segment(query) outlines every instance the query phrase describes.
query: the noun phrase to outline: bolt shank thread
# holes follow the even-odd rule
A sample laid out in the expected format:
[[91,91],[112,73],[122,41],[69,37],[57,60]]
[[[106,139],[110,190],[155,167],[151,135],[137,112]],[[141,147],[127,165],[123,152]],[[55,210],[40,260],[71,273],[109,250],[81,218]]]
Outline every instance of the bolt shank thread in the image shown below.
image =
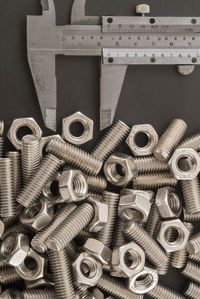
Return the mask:
[[37,233],[33,238],[31,242],[32,247],[37,251],[41,253],[44,253],[46,250],[47,252],[47,246],[46,242],[48,238],[52,235],[62,222],[75,210],[76,206],[73,204],[65,204],[55,215],[55,216],[52,222],[47,226]]
[[59,168],[62,164],[63,162],[54,156],[50,154],[43,159],[41,164],[38,170],[31,180],[30,181],[28,185],[24,186],[24,187],[21,192],[18,196],[17,198],[17,202],[27,208],[31,206],[38,198],[42,192],[44,187],[52,177],[54,177]]
[[200,133],[199,133],[197,134],[196,134],[184,140],[179,144],[178,148],[191,148],[197,151],[200,150]]
[[10,285],[18,282],[22,280],[21,278],[16,272],[14,267],[6,266],[4,268],[0,269],[0,283],[4,285]]
[[101,160],[105,161],[107,158],[122,141],[123,140],[124,140],[130,130],[130,129],[126,124],[121,121],[116,121],[114,124],[105,135],[100,142],[95,148],[92,152],[92,156],[93,155]]
[[48,144],[46,150],[48,152],[54,155],[68,163],[76,167],[89,174],[93,175],[97,175],[99,172],[102,166],[103,162],[99,159],[88,153],[75,146],[61,140],[56,139],[52,139]]
[[86,176],[87,181],[89,190],[95,192],[99,193],[103,193],[105,190],[107,186],[107,182],[105,178],[100,176]]
[[183,275],[192,280],[198,283],[200,283],[200,274],[199,276],[200,270],[200,266],[190,261],[188,261],[185,267],[182,272]]
[[184,290],[184,295],[190,298],[195,299],[199,299],[200,297],[200,287],[199,285],[192,282],[190,282],[190,284],[189,282],[185,291]]
[[158,299],[170,298],[171,299],[186,299],[185,297],[172,290],[167,288],[164,286],[160,284],[156,284],[158,285],[156,286],[147,294],[149,295],[153,298]]
[[133,160],[135,164],[138,171],[138,173],[145,173],[160,172],[169,171],[169,167],[168,164],[161,161],[158,161],[155,157],[151,156],[149,157],[142,157],[134,158]]
[[84,203],[80,205],[67,217],[67,219],[62,222],[62,223],[48,239],[47,242],[47,247],[52,250],[60,250],[64,249],[66,245],[74,239],[91,221],[94,215],[94,209],[92,205],[88,203]]
[[73,284],[72,277],[71,264],[68,256],[65,250],[60,250],[62,251],[49,251],[48,254],[51,269],[55,286],[55,294],[57,299],[74,299],[75,297],[74,285]]
[[166,130],[161,137],[158,142],[154,150],[154,157],[160,161],[164,161],[167,162],[169,159],[173,151],[180,141],[185,133],[187,126],[185,122],[183,120],[179,119],[174,119]]
[[108,204],[108,220],[103,229],[98,232],[96,236],[98,240],[102,242],[105,246],[110,247],[112,240],[113,233],[114,231],[117,218],[118,208],[119,198],[119,194],[105,191],[103,194],[102,199],[104,201]]
[[21,162],[21,156],[18,152],[12,151],[14,152],[8,152],[6,153],[6,157],[11,159],[13,174],[13,182],[14,194],[16,195],[21,191],[22,183],[22,179]]
[[167,263],[168,259],[168,257],[155,240],[138,224],[134,222],[126,222],[123,229],[125,235],[129,240],[134,241],[140,245],[143,249],[145,252],[148,259],[159,269],[162,265]]
[[153,174],[149,174],[139,175],[135,178],[133,180],[133,185],[134,189],[145,189],[143,190],[155,189],[168,186],[174,187],[177,185],[177,181],[175,178],[174,179],[170,173],[155,173]]
[[157,236],[159,225],[160,217],[157,206],[154,202],[151,207],[150,213],[147,221],[145,225],[145,229],[152,238],[155,238]]
[[18,298],[22,299],[55,299],[55,293],[54,289],[46,288],[44,289],[31,289],[25,290],[20,293],[21,297]]
[[11,159],[7,158],[0,158],[0,212],[2,217],[11,217],[15,215],[16,211],[16,203],[14,195],[13,176],[12,166],[12,162]]
[[38,138],[36,136],[32,135],[25,135],[22,139],[22,149],[21,153],[22,157],[22,168],[23,180],[25,186],[30,180],[36,172],[39,166],[40,162],[40,142]]

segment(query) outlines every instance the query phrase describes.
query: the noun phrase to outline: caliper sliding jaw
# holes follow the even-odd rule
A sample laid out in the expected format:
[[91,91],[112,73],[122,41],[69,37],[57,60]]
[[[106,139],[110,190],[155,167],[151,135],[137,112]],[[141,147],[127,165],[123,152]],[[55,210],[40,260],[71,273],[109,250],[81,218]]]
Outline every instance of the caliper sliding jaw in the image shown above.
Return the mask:
[[57,89],[55,66],[55,56],[59,54],[73,56],[79,55],[84,56],[101,56],[100,103],[100,129],[102,130],[112,124],[120,95],[128,65],[137,64],[168,64],[177,65],[179,72],[185,75],[190,74],[194,69],[195,65],[200,64],[200,40],[199,36],[200,30],[200,18],[166,17],[148,17],[143,14],[149,12],[148,5],[137,6],[137,12],[140,12],[142,16],[130,17],[107,17],[85,16],[85,8],[86,0],[74,0],[71,15],[71,25],[60,26],[56,26],[56,17],[55,8],[53,0],[41,0],[43,12],[41,16],[27,16],[27,35],[28,59],[40,105],[45,124],[51,130],[56,131]]

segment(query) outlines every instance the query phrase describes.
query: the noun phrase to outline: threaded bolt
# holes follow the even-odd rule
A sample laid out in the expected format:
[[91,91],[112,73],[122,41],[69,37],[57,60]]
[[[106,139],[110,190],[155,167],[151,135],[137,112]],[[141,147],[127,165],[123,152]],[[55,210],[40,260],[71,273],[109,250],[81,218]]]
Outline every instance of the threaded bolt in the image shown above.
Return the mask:
[[18,298],[25,299],[55,299],[55,293],[54,289],[46,288],[44,289],[28,289],[21,292],[20,295],[21,297]]
[[150,213],[147,221],[145,225],[145,229],[152,238],[155,238],[157,235],[159,227],[160,217],[157,206],[154,202],[151,207]]
[[177,181],[175,178],[174,179],[170,173],[157,173],[153,174],[139,175],[137,177],[133,179],[133,185],[134,189],[145,189],[143,190],[155,189],[168,186],[174,187],[177,185]]
[[103,161],[105,161],[107,158],[122,141],[127,135],[130,130],[130,129],[126,124],[121,121],[116,121],[109,131],[107,132],[100,142],[95,148],[92,152],[93,155]]
[[97,233],[97,239],[102,242],[105,246],[110,247],[115,226],[117,218],[118,208],[119,198],[119,194],[105,191],[103,194],[102,199],[104,201],[108,204],[108,220],[102,230]]
[[184,292],[184,295],[192,299],[199,299],[200,297],[200,287],[199,285],[192,282],[191,282],[189,283],[188,283],[187,287]]
[[[171,265],[172,267],[180,269],[184,267],[187,261],[187,257],[188,257],[186,249],[185,248],[183,249],[172,253],[170,260],[171,258]],[[190,233],[190,235],[192,234],[194,227],[191,223],[184,222],[185,227],[186,226]]]
[[44,187],[48,182],[56,173],[59,168],[62,164],[63,162],[54,156],[50,154],[43,159],[43,160],[40,167],[37,172],[30,181],[29,184],[24,187],[21,192],[18,196],[17,198],[17,202],[27,208],[31,206],[38,198],[42,192]]
[[6,153],[6,157],[11,159],[13,173],[13,177],[14,193],[16,195],[21,191],[22,181],[21,164],[21,156],[18,152],[12,151]]
[[75,284],[75,288],[77,295],[80,297],[78,298],[84,299],[88,299],[90,294],[88,288],[84,286],[76,285]]
[[97,175],[99,172],[102,166],[103,162],[99,159],[75,146],[61,140],[57,139],[52,139],[48,144],[46,150],[47,151],[68,163],[69,164],[74,166],[80,169],[89,174],[93,175]]
[[66,245],[70,242],[89,224],[92,219],[94,215],[94,209],[92,205],[88,203],[84,203],[80,205],[79,205],[56,230],[48,239],[46,242],[47,243],[47,247],[52,250],[60,250],[64,249]]
[[16,203],[14,195],[13,178],[12,166],[12,162],[11,159],[7,158],[0,158],[0,212],[2,217],[11,217],[15,215],[16,209]]
[[41,253],[45,253],[43,252],[47,251],[47,247],[46,242],[50,235],[54,233],[55,231],[64,220],[75,210],[76,206],[73,204],[66,204],[62,206],[62,209],[58,210],[54,217],[53,221],[47,226],[36,234],[32,240],[31,243],[32,247],[37,251]]
[[194,261],[192,262],[200,263],[200,255],[189,255],[189,260]]
[[48,254],[51,269],[55,286],[55,294],[57,299],[70,299],[75,298],[75,293],[73,284],[72,279],[71,264],[68,256],[65,250],[60,250],[62,251],[49,251]]
[[126,243],[122,229],[123,229],[124,223],[120,218],[117,218],[116,226],[113,233],[114,233],[114,235],[112,239],[112,245],[111,243],[112,247],[111,245],[112,248],[119,247]]
[[4,121],[1,120],[0,123],[0,158],[4,157],[3,156],[4,148],[4,140],[2,136],[3,135],[4,127]]
[[134,241],[140,245],[143,249],[145,251],[146,255],[151,262],[159,269],[162,265],[167,263],[168,259],[167,255],[165,253],[154,239],[151,237],[149,235],[140,225],[134,222],[129,222],[125,223],[124,228],[123,230],[126,237],[130,240]]
[[173,151],[178,144],[182,138],[187,128],[187,125],[183,120],[179,119],[174,119],[161,137],[158,142],[154,150],[154,157],[160,161],[165,161],[166,163],[169,159]]
[[198,233],[192,237],[188,242],[186,246],[186,249],[189,254],[194,255],[198,255],[200,252],[200,233]]
[[9,234],[13,232],[14,233],[21,233],[27,235],[28,233],[28,229],[21,224],[22,223],[18,223],[14,225],[7,228],[6,229],[3,234],[2,239],[4,238]]
[[149,173],[156,172],[169,171],[169,167],[168,164],[161,161],[158,161],[155,157],[151,156],[149,157],[144,157],[134,158],[133,161],[135,164],[138,171],[138,173],[146,173],[151,172]]
[[124,299],[142,299],[143,297],[144,296],[135,294],[127,289],[126,285],[122,283],[119,279],[112,277],[109,275],[105,273],[104,273],[99,280],[97,284],[97,287],[103,292],[107,293],[112,296],[116,296],[117,298]]
[[179,144],[178,148],[191,148],[197,151],[200,150],[200,133],[199,133],[197,134],[196,134],[184,140]]
[[22,139],[22,149],[21,153],[22,157],[22,166],[23,180],[25,186],[30,180],[36,172],[39,166],[40,162],[40,142],[38,138],[36,136],[32,135],[25,135]]
[[157,286],[151,290],[148,294],[149,295],[153,298],[158,299],[168,298],[173,299],[185,299],[185,297],[179,294],[173,290],[169,289],[164,286],[160,284],[157,284]]
[[103,193],[105,190],[107,186],[107,182],[105,178],[100,176],[86,176],[87,181],[88,185],[89,191],[92,191],[98,193]]
[[200,283],[200,274],[199,276],[200,270],[200,266],[190,261],[188,261],[183,271],[182,272],[183,275],[192,280],[198,283]]
[[0,283],[4,285],[10,285],[18,282],[22,280],[21,278],[16,272],[14,267],[6,266],[4,268],[0,269]]

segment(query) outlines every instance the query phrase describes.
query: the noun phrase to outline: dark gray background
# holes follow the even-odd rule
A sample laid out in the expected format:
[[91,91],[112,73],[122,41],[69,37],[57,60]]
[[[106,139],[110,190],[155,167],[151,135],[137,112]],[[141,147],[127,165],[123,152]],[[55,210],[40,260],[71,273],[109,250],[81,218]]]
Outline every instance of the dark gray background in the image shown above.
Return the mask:
[[[200,127],[199,121],[200,103],[200,70],[199,66],[190,77],[181,76],[173,66],[133,66],[128,69],[116,115],[116,119],[121,119],[129,125],[140,123],[151,123],[160,134],[172,118],[179,117],[185,120],[188,125],[187,135],[197,132]],[[4,120],[7,128],[15,118],[32,116],[39,122],[45,134],[52,133],[45,129],[27,61],[26,44],[26,15],[37,15],[41,14],[40,0],[0,0],[0,109],[0,119]],[[92,148],[100,134],[98,129],[99,117],[99,59],[94,57],[70,57],[58,56],[57,61],[58,99],[58,112],[57,117],[58,127],[60,132],[62,118],[79,110],[95,120],[95,139],[84,147]],[[200,0],[175,0],[171,1],[163,0],[152,0],[145,2],[151,5],[151,15],[160,16],[200,16]],[[135,6],[142,2],[134,0],[88,0],[86,11],[87,15],[135,15]],[[56,0],[57,24],[63,25],[70,22],[70,13],[73,0]],[[168,276],[159,278],[165,285],[181,292],[186,282],[176,270],[170,270]],[[6,149],[11,148],[10,142],[6,141]]]

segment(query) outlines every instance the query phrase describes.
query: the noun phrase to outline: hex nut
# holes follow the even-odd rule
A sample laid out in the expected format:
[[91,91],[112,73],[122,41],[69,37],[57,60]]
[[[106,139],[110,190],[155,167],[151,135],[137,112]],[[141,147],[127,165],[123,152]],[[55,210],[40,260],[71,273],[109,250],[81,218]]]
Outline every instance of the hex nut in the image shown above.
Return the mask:
[[100,201],[99,199],[91,196],[90,196],[86,199],[93,205],[94,209],[94,215],[93,219],[88,226],[89,231],[92,232],[96,233],[98,232],[104,227],[108,220],[108,204],[105,202]]
[[74,262],[72,265],[74,270],[75,278],[78,284],[90,287],[92,287],[96,285],[102,275],[103,269],[101,262],[91,255],[89,253],[83,252],[78,257]]
[[[76,145],[80,145],[85,143],[92,139],[93,137],[93,130],[94,124],[93,120],[89,118],[80,112],[77,112],[67,117],[62,120],[62,138],[71,143]],[[72,134],[70,129],[72,124],[77,122],[80,123],[83,125],[83,133],[79,136],[78,137],[73,135]]]
[[45,153],[45,150],[47,146],[50,141],[56,139],[60,140],[64,142],[64,141],[61,137],[60,135],[49,135],[51,136],[42,137],[40,141],[40,158],[44,157]]
[[17,133],[19,129],[23,127],[27,127],[31,130],[33,135],[34,135],[39,139],[41,139],[42,135],[42,131],[38,124],[37,123],[33,118],[17,118],[19,119],[15,119],[11,125],[11,126],[7,134],[7,136],[10,141],[15,147],[16,149],[21,150],[22,148],[22,141],[19,140],[17,136]]
[[[182,223],[180,219],[172,219],[174,220],[170,220],[162,222],[161,225],[160,230],[157,237],[157,240],[165,250],[167,252],[173,252],[178,251],[185,248],[186,245],[188,241],[190,233],[186,226]],[[170,237],[171,233],[172,233],[172,235],[173,241],[168,240],[168,232]],[[174,236],[174,231],[173,233],[172,229],[176,231],[177,235],[178,236]]]
[[45,276],[47,277],[43,277],[36,280],[33,280],[25,281],[26,288],[29,289],[35,289],[43,287],[54,287],[54,283],[51,281],[51,277],[49,276]]
[[118,214],[121,219],[125,221],[132,221],[145,223],[147,221],[150,211],[153,199],[154,193],[151,191],[136,190],[130,189],[123,189],[120,194],[120,201],[118,207]]
[[112,251],[100,241],[93,238],[88,238],[84,245],[83,246],[83,250],[89,254],[90,254],[100,261],[102,264],[107,265],[108,265],[111,259]]
[[21,233],[9,233],[3,240],[1,243],[0,250],[0,254],[1,258],[9,264],[15,267],[16,267],[23,262],[27,255],[29,250],[29,237]]
[[[46,269],[47,263],[45,258],[41,255],[34,251],[35,250],[30,249],[26,257],[22,263],[16,267],[16,273],[23,279],[28,281],[32,281],[37,280],[44,277],[44,276]],[[26,266],[29,265],[28,267]]]
[[[131,130],[126,140],[126,142],[132,152],[135,156],[145,156],[150,155],[152,154],[155,147],[158,142],[158,135],[154,128],[149,124],[143,124],[141,125],[134,125]],[[143,147],[139,147],[136,143],[136,136],[140,133],[144,133],[148,138],[148,143]]]
[[[131,180],[132,179],[136,177],[137,173],[137,169],[134,161],[132,157],[128,155],[121,153],[115,153],[108,158],[104,165],[104,173],[108,181],[112,184],[118,186],[126,186]],[[120,171],[116,168],[119,166],[121,167],[121,171]]]
[[182,204],[177,194],[176,193],[174,188],[168,187],[165,187],[158,189],[156,196],[155,202],[159,212],[160,216],[165,219],[173,218],[177,218],[181,215],[182,209]]
[[[200,170],[200,157],[196,151],[194,149],[190,148],[178,148],[180,149],[176,149],[169,162],[169,166],[174,176],[177,180],[191,180],[197,177],[198,174]],[[189,159],[192,163],[191,168],[188,170],[184,171],[181,166],[180,167],[178,163],[184,158],[189,158]]]
[[61,177],[59,179],[59,188],[60,194],[62,198],[65,202],[77,202],[83,200],[87,197],[88,191],[88,185],[87,180],[84,174],[79,170],[66,170],[61,173]]
[[59,187],[59,180],[61,176],[61,174],[59,171],[46,185],[43,189],[43,197],[45,198],[54,205],[62,203],[64,203],[64,201],[61,196],[60,194]]
[[112,274],[113,276],[122,277],[131,277],[139,272],[143,270],[145,263],[145,254],[141,247],[139,247],[135,242],[131,242],[127,244],[116,248],[114,248],[112,255],[112,270],[113,268]]
[[146,267],[145,266],[143,270],[132,277],[129,278],[129,289],[133,292],[137,294],[144,294],[148,293],[157,285],[158,281],[158,274],[156,270]]
[[21,216],[20,215],[20,220],[23,225],[35,231],[39,231],[45,227],[52,221],[54,213],[54,208],[52,204],[45,198],[40,198],[36,203],[29,208],[25,208]]

